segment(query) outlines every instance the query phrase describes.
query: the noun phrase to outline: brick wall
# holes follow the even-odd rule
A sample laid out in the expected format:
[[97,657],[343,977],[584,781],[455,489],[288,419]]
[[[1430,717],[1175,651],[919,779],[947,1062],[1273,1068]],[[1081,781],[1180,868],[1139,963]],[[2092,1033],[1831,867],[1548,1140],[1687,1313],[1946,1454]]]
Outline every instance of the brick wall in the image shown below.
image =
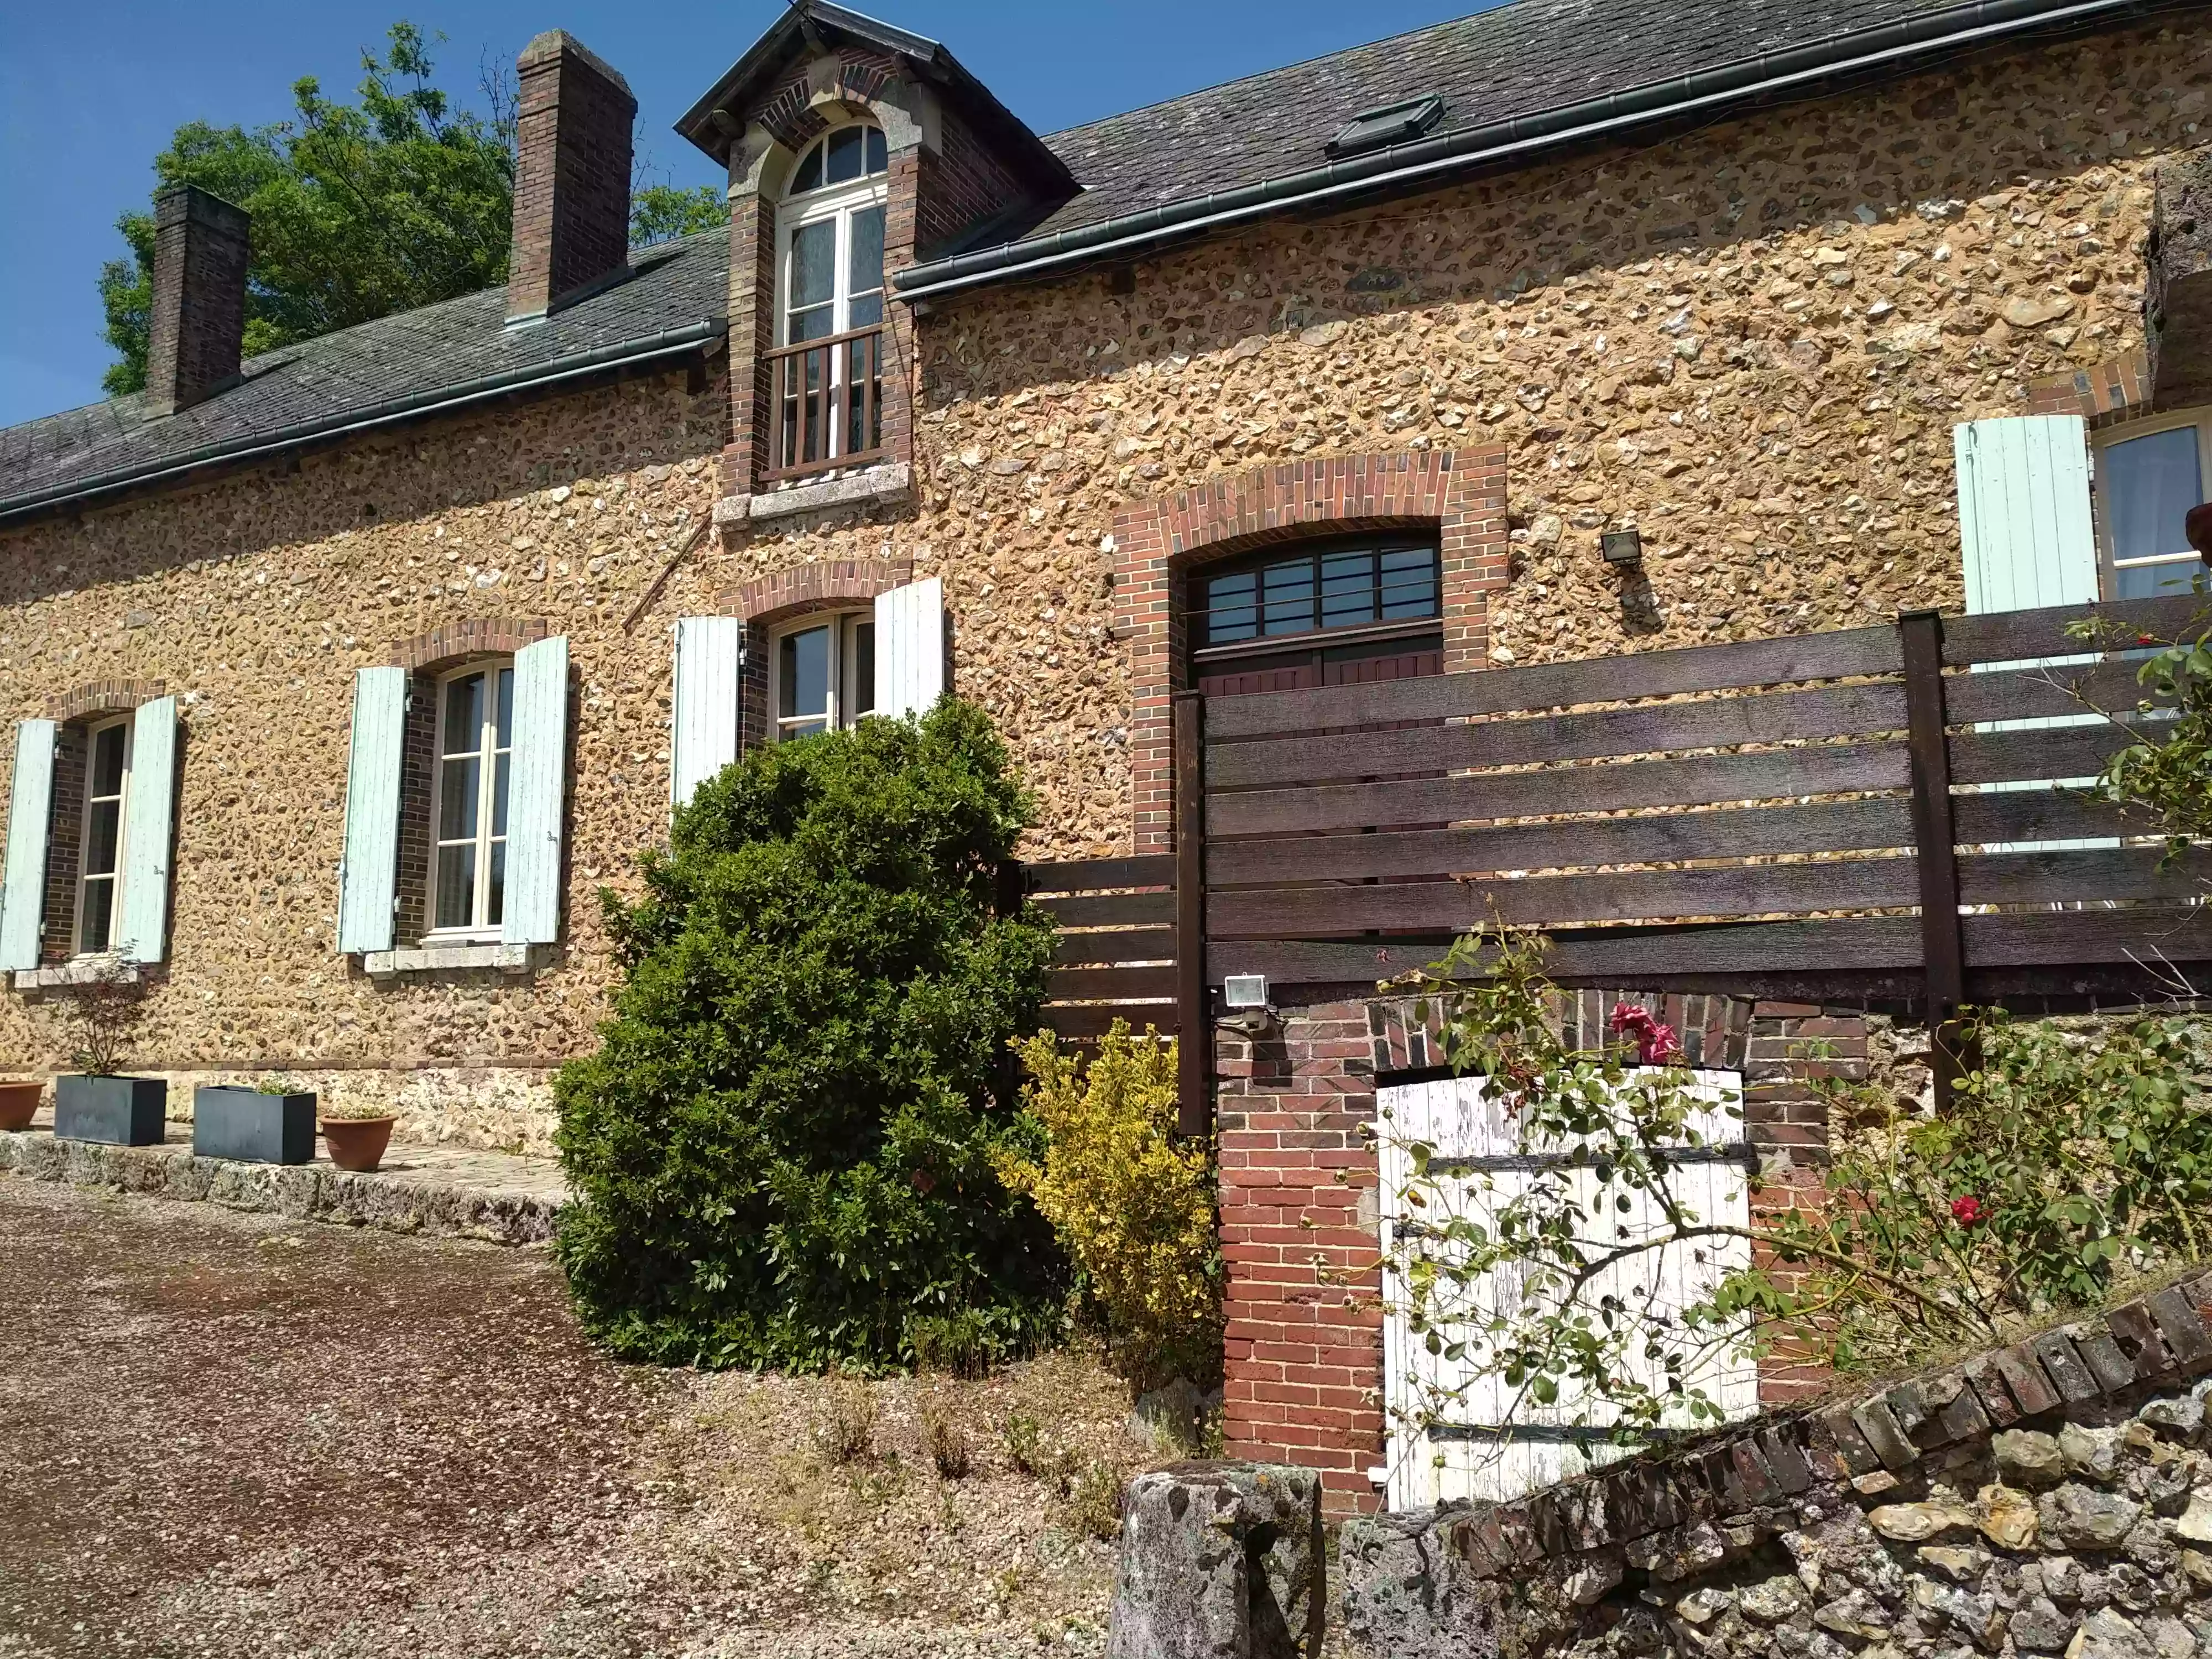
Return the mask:
[[48,966],[65,963],[75,954],[76,891],[79,876],[89,747],[87,726],[82,720],[62,724],[57,733],[50,819],[45,897],[42,910],[39,960]]
[[1021,183],[984,145],[957,112],[948,108],[940,112],[940,150],[925,154],[917,198],[917,244],[923,258],[933,257],[975,226],[999,216],[1030,195]]
[[516,168],[507,310],[510,319],[544,315],[566,295],[625,267],[628,252],[632,137],[636,103],[622,76],[562,31],[554,29],[532,39],[518,58]]
[[[1373,1136],[1377,1078],[1437,1066],[1442,1052],[1409,1001],[1346,996],[1284,1008],[1273,1032],[1257,1040],[1224,1030],[1216,1032],[1221,1231],[1228,1273],[1224,1425],[1232,1453],[1317,1468],[1333,1514],[1370,1510],[1380,1501],[1368,1473],[1383,1462],[1385,1442],[1378,1221],[1383,1199]],[[1866,1024],[1860,1012],[1724,997],[1590,990],[1564,994],[1555,1012],[1563,1036],[1582,1046],[1601,1039],[1616,1002],[1640,1001],[1679,1031],[1691,1064],[1744,1072],[1746,1137],[1761,1158],[1763,1181],[1753,1205],[1755,1219],[1807,1200],[1826,1155],[1826,1117],[1808,1084],[1816,1070],[1864,1065]],[[1822,1377],[1786,1342],[1761,1367],[1761,1401],[1784,1403],[1820,1386]],[[1808,1047],[1817,1041],[1835,1049],[1833,1061],[1811,1061]]]

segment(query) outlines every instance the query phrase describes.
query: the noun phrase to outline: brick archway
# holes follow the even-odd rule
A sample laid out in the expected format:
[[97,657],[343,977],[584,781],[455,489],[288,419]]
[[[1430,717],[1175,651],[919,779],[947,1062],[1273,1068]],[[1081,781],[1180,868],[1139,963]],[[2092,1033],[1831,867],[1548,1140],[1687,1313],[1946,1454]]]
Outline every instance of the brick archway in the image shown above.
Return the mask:
[[811,609],[863,605],[913,579],[909,560],[839,559],[808,562],[748,579],[729,590],[726,599],[726,611],[753,623],[773,622]]
[[460,619],[395,645],[391,663],[416,674],[434,674],[478,655],[510,655],[550,635],[550,625],[542,618],[483,617]]
[[48,717],[64,724],[105,714],[128,713],[167,694],[165,680],[156,679],[106,679],[86,683],[51,701],[47,706]]
[[1185,639],[1180,593],[1185,573],[1195,564],[1271,543],[1368,527],[1434,529],[1441,549],[1445,667],[1448,672],[1482,667],[1487,646],[1487,590],[1504,586],[1508,575],[1505,451],[1494,446],[1468,451],[1408,451],[1304,461],[1271,466],[1133,504],[1115,515],[1115,632],[1130,648],[1135,852],[1168,851],[1172,842],[1171,696],[1182,684]]

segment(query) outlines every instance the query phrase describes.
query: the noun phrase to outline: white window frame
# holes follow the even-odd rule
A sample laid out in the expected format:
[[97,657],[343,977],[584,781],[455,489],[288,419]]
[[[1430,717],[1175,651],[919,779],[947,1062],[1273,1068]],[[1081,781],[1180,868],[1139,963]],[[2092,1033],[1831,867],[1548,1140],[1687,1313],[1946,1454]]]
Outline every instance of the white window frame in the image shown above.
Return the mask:
[[[875,686],[859,684],[858,630],[864,626],[872,632],[876,622],[872,610],[811,612],[773,629],[769,640],[770,726],[775,741],[812,733],[787,730],[822,721],[825,730],[847,729],[875,709]],[[828,691],[824,714],[782,715],[783,643],[787,638],[825,627],[829,629]]]
[[2185,545],[2175,553],[2130,559],[2124,568],[2118,558],[2114,538],[2112,503],[2108,492],[2112,474],[2107,458],[2110,449],[2129,441],[2180,428],[2192,428],[2197,434],[2200,485],[2204,499],[2212,500],[2212,407],[2200,407],[2115,426],[2093,434],[2094,471],[2100,507],[2095,516],[2098,538],[2100,586],[2107,600],[2118,599],[2119,570],[2168,564],[2204,566],[2200,554]]
[[[493,846],[505,842],[506,835],[493,833],[499,821],[499,755],[509,756],[508,787],[512,787],[513,730],[504,750],[497,746],[499,674],[514,672],[512,657],[478,658],[445,672],[436,679],[428,834],[429,856],[425,904],[425,939],[444,943],[497,941],[501,936],[501,921],[488,918]],[[470,924],[440,927],[437,920],[441,866],[447,843],[441,835],[447,761],[450,751],[453,758],[480,757],[476,836],[468,844],[476,850]],[[476,750],[452,750],[447,728],[448,687],[454,683],[478,674],[487,678],[483,717],[477,732]]]
[[[858,327],[881,327],[888,319],[888,276],[872,291],[878,301],[878,320],[856,325],[853,321],[850,259],[854,216],[872,208],[884,209],[887,219],[889,171],[786,196],[777,210],[775,342],[780,348],[793,345],[793,249],[799,229],[830,220],[836,223],[830,329],[826,338],[842,335]],[[830,382],[824,407],[839,410],[838,417],[828,421],[823,459],[850,453],[842,391],[850,364],[850,349],[842,347],[828,352]],[[822,134],[799,159],[817,147],[825,147],[839,127]],[[873,123],[856,122],[845,125],[873,129]],[[780,452],[773,459],[775,465],[783,465]]]
[[[84,795],[79,820],[77,868],[72,931],[73,955],[79,957],[116,955],[127,862],[131,791],[135,745],[135,720],[128,714],[99,720],[85,727]],[[112,799],[117,810],[117,835],[114,868],[104,878],[92,876],[87,867],[92,841],[93,812],[96,804]],[[112,797],[94,795],[95,763],[100,737],[106,732],[119,729],[123,735],[123,772],[118,792]],[[108,884],[107,943],[96,951],[85,943],[88,882],[105,878]]]

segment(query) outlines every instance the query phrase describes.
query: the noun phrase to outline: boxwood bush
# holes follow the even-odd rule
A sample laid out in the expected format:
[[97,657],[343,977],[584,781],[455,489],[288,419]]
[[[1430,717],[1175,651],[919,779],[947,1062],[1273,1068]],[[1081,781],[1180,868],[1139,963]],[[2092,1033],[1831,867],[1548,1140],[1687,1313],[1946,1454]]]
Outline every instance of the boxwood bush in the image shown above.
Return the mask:
[[563,1212],[557,1247],[587,1330],[622,1356],[656,1361],[801,1369],[911,1364],[915,1334],[955,1316],[1000,1352],[1030,1346],[1059,1328],[1070,1275],[1047,1224],[995,1174],[994,1163],[1040,1154],[1041,1130],[1017,1109],[1003,1061],[1012,1036],[1036,1030],[1053,928],[1034,905],[1000,914],[996,873],[1034,810],[987,717],[950,697],[921,719],[863,720],[857,728],[757,750],[704,787],[675,819],[669,849],[643,858],[644,897],[634,905],[602,895],[623,976],[599,1052],[565,1066],[557,1081],[558,1144],[577,1200]]

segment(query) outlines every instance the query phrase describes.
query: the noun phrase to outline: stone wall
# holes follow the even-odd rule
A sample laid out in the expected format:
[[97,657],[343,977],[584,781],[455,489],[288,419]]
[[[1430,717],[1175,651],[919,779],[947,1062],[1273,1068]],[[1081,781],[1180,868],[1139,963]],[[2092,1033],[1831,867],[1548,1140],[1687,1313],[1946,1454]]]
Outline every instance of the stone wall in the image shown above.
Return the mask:
[[[549,1067],[589,1045],[610,976],[595,890],[627,884],[634,854],[666,831],[670,626],[675,616],[709,610],[722,585],[712,538],[694,550],[631,631],[624,619],[711,509],[726,393],[719,384],[690,392],[680,373],[395,433],[70,520],[50,520],[0,536],[0,706],[9,730],[97,679],[161,680],[179,698],[182,737],[171,946],[134,1060],[172,1078],[173,1109],[183,1110],[191,1085],[283,1072],[345,1100],[384,1100],[400,1109],[403,1133],[541,1151],[550,1145]],[[407,642],[448,623],[521,614],[571,636],[574,696],[564,940],[533,975],[448,973],[372,981],[334,949],[353,671],[392,661]],[[0,992],[0,1066],[33,1073],[64,1068],[69,1045],[56,1002]]]
[[2167,1290],[1948,1370],[1797,1415],[1775,1417],[1508,1504],[1351,1522],[1340,1540],[1345,1626],[1370,1654],[1443,1659],[1692,1656],[1695,1659],[1904,1659],[1904,1656],[2066,1655],[2071,1659],[2185,1659],[2212,1648],[2212,1463],[2206,1450],[2204,1398],[2212,1383],[2212,1279]]

